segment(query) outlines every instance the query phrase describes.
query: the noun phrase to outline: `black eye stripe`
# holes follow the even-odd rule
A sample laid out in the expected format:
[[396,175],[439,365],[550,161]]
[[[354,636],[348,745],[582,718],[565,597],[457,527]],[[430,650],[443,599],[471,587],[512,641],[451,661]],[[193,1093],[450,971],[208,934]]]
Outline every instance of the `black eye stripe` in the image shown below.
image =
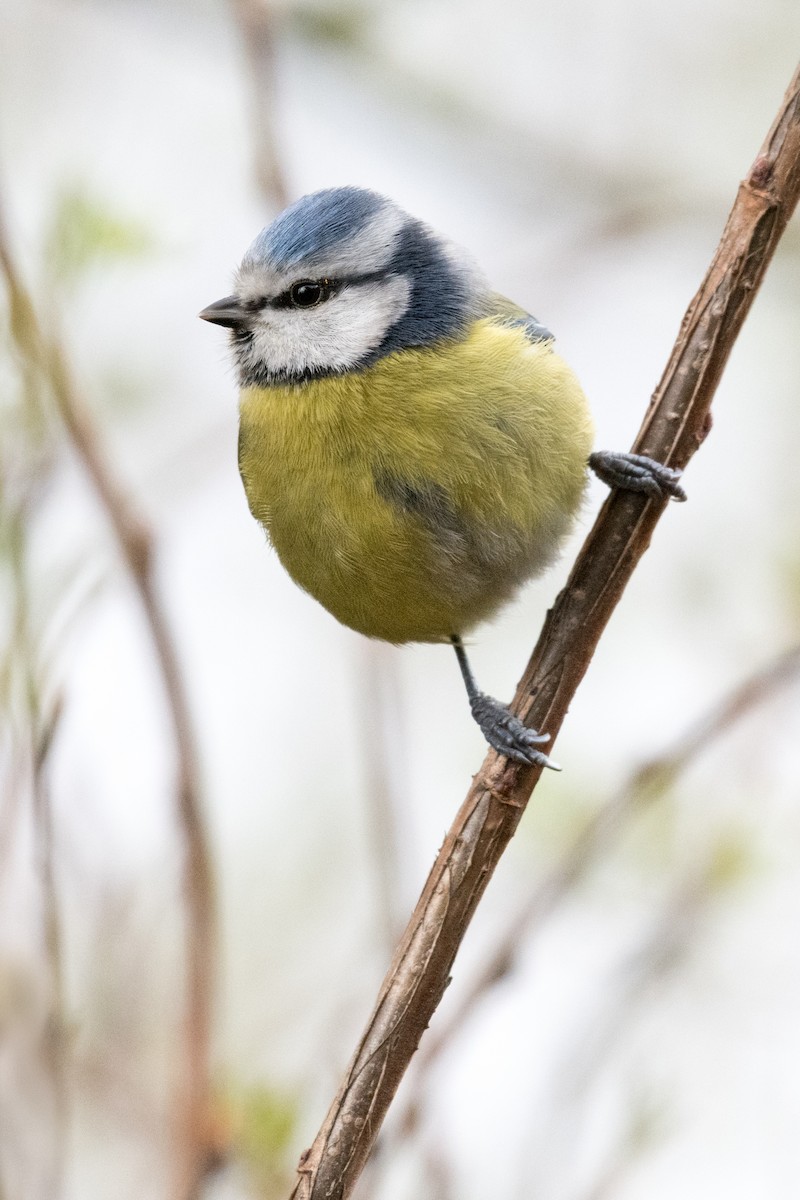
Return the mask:
[[[299,309],[305,307],[315,307],[338,293],[347,286],[355,286],[382,281],[394,276],[395,272],[381,271],[348,276],[337,279],[326,277],[322,279],[300,279],[279,295],[271,298],[266,296],[255,297],[241,301],[241,307],[248,313],[256,313],[266,308],[285,309]],[[319,287],[323,293],[310,304],[297,303],[291,294],[299,287]]]
[[[345,287],[380,281],[387,278],[387,272],[383,271],[349,276],[337,279],[327,277],[320,279],[299,279],[278,296],[270,299],[265,297],[249,302],[245,306],[250,311],[256,311],[266,307],[281,309],[297,309],[317,307],[326,300],[336,295]],[[319,294],[312,296],[311,292],[298,295],[300,289],[315,289],[320,289]]]

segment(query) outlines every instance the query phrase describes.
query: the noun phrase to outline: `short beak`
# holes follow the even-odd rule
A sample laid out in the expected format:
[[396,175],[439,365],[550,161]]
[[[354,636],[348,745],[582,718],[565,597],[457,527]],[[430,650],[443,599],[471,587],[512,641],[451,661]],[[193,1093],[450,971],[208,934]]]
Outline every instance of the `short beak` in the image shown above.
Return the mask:
[[246,322],[249,315],[241,305],[237,296],[231,295],[211,304],[202,310],[198,315],[202,319],[225,327],[234,329],[242,327]]

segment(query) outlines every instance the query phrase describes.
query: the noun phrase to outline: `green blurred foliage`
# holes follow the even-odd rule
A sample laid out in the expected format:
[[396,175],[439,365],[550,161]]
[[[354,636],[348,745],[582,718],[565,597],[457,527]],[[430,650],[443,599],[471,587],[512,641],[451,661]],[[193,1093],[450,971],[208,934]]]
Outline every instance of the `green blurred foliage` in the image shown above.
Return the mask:
[[331,43],[337,45],[356,46],[362,43],[372,15],[371,5],[356,3],[316,4],[302,3],[293,5],[286,13],[285,18],[298,33],[312,42]]
[[579,777],[577,770],[568,775],[544,772],[536,791],[536,803],[527,806],[515,841],[535,860],[554,862],[569,848],[597,811],[597,790],[590,778]]
[[731,827],[722,832],[710,858],[708,874],[709,884],[713,891],[721,891],[736,885],[752,875],[759,862],[759,855],[746,830]]
[[117,214],[82,188],[73,185],[62,190],[56,198],[44,242],[44,259],[50,279],[65,288],[73,287],[87,271],[97,264],[115,260],[129,260],[142,257],[155,249],[155,238],[142,222]]
[[295,1097],[265,1084],[255,1084],[245,1087],[228,1087],[225,1100],[232,1130],[231,1140],[234,1150],[247,1169],[259,1195],[269,1200],[288,1191],[293,1175],[293,1163],[289,1160],[298,1120],[298,1103]]
[[792,631],[796,636],[800,631],[800,535],[800,531],[794,523],[787,523],[782,543],[777,557],[776,570],[776,579],[779,589],[778,593],[783,604],[786,619]]

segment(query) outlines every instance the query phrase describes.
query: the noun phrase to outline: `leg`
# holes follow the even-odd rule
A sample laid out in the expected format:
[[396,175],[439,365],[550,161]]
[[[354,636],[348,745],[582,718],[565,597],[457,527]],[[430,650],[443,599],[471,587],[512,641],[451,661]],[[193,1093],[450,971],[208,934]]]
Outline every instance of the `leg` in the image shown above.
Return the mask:
[[682,472],[665,466],[646,456],[606,451],[599,451],[589,455],[589,466],[601,480],[611,487],[645,493],[648,497],[656,499],[672,499],[686,501],[686,494],[679,482]]
[[527,765],[547,767],[556,771],[562,769],[535,746],[549,741],[549,736],[528,728],[501,703],[478,689],[471,671],[464,647],[459,635],[453,634],[451,638],[457,657],[470,702],[472,714],[487,741],[494,749],[517,762]]

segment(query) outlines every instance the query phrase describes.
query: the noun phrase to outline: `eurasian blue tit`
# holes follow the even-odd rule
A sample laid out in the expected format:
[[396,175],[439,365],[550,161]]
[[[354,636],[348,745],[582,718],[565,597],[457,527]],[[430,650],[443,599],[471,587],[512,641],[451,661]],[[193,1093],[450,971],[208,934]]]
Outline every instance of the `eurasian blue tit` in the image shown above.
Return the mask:
[[477,689],[461,639],[552,562],[582,505],[589,465],[610,484],[682,499],[677,473],[649,459],[591,451],[593,430],[586,399],[576,377],[554,348],[553,334],[525,311],[494,292],[469,255],[383,196],[353,186],[320,191],[297,201],[261,232],[247,251],[236,276],[234,294],[205,308],[199,316],[229,329],[240,389],[239,467],[250,507],[292,578],[346,625],[370,637],[396,642],[449,642],[455,647],[472,711],[487,741],[501,753],[524,764],[554,766],[539,747],[549,738],[523,725],[504,705]]

